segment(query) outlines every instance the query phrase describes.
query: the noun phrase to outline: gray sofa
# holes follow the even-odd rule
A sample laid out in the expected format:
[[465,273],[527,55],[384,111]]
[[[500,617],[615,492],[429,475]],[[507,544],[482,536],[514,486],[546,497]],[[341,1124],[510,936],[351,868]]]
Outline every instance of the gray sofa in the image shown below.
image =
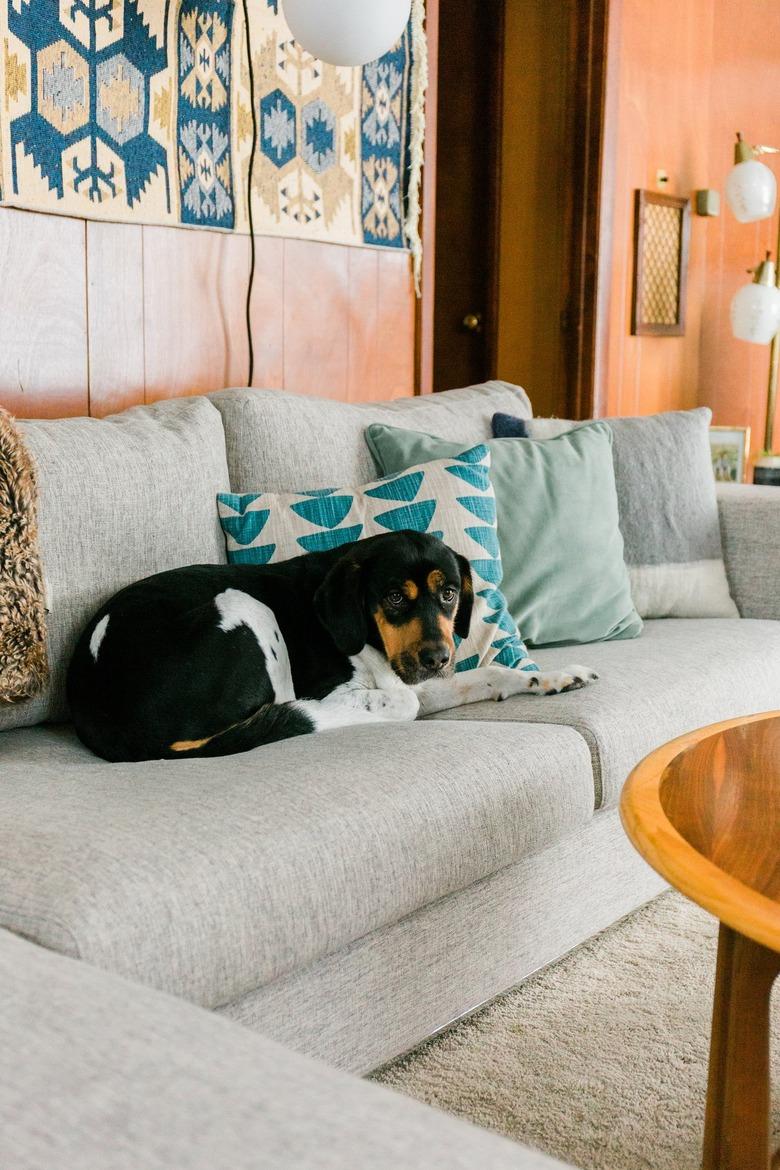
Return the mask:
[[401,1170],[562,1170],[562,1164],[396,1094],[323,1065],[191,1005],[54,954],[0,930],[0,1165],[6,1170]]
[[[48,591],[52,684],[41,698],[0,711],[0,928],[71,958],[210,1009],[298,1052],[358,1074],[373,1069],[522,979],[655,896],[663,885],[626,842],[615,807],[628,770],[654,746],[697,725],[780,706],[780,492],[734,487],[720,498],[729,579],[743,619],[649,621],[641,639],[579,647],[576,656],[603,675],[593,688],[563,696],[474,705],[409,725],[353,728],[282,742],[234,758],[109,765],[82,748],[66,722],[62,674],[76,635],[92,609],[128,581],[175,565],[226,559],[213,499],[217,490],[293,490],[367,481],[376,474],[361,433],[369,422],[386,421],[470,443],[489,437],[494,410],[531,415],[524,392],[500,382],[426,398],[360,406],[243,389],[137,408],[110,419],[34,420],[23,427],[39,473],[42,552]],[[543,667],[569,661],[571,648],[534,653]]]

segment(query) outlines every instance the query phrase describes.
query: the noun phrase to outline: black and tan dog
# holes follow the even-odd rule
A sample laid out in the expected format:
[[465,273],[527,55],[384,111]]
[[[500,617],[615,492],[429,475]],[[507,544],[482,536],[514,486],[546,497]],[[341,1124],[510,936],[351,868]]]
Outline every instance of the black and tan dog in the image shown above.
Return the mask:
[[482,699],[499,699],[523,692],[550,694],[583,686],[597,675],[581,666],[550,674],[523,672],[496,665],[453,675],[454,636],[467,637],[474,600],[469,562],[433,537],[409,531],[377,536],[327,552],[313,553],[272,565],[207,565],[182,568],[149,577],[119,592],[89,621],[74,652],[67,683],[70,707],[79,737],[97,754],[111,761],[225,755],[298,734],[368,722],[400,721]]

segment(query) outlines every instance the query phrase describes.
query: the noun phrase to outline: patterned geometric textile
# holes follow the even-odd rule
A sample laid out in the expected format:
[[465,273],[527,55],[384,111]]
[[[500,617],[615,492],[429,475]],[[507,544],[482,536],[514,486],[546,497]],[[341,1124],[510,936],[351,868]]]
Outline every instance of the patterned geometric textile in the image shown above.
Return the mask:
[[[246,31],[241,5],[231,0],[0,0],[0,200],[18,207],[114,221],[195,226],[247,232],[247,191],[252,125]],[[249,33],[255,81],[257,140],[252,192],[255,232],[345,243],[406,247],[407,202],[411,201],[408,233],[414,243],[422,110],[419,84],[426,70],[421,0],[415,0],[414,16],[400,41],[381,59],[360,69],[329,66],[305,53],[291,36],[277,0],[251,0]]]
[[434,535],[470,561],[473,577],[475,601],[469,637],[461,641],[456,638],[456,672],[494,663],[527,670],[537,669],[529,657],[500,590],[503,572],[496,530],[496,502],[490,478],[490,450],[483,443],[452,458],[428,462],[364,486],[283,494],[263,493],[220,493],[216,499],[230,563],[267,564],[285,560],[305,552],[328,550],[381,533],[409,529]]

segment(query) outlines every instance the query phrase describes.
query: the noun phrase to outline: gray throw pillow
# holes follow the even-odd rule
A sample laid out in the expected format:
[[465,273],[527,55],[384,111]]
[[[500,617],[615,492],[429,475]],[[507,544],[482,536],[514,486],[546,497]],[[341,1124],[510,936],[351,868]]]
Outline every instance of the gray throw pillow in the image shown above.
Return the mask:
[[[670,412],[645,417],[605,419],[613,431],[613,454],[621,528],[634,605],[643,618],[678,617],[739,617],[738,610],[730,594],[723,558],[717,501],[708,434],[712,415],[708,407],[688,411]],[[525,422],[530,439],[548,439],[590,423],[558,419],[532,419]]]
[[0,708],[0,729],[66,719],[65,678],[68,663],[80,631],[92,613],[118,590],[143,577],[187,564],[225,563],[226,554],[215,503],[217,493],[229,489],[223,428],[219,412],[204,398],[177,398],[135,408],[108,418],[35,419],[19,422],[21,434],[36,467],[39,492],[38,515],[41,559],[46,586],[48,653],[51,671],[50,682],[38,696]]

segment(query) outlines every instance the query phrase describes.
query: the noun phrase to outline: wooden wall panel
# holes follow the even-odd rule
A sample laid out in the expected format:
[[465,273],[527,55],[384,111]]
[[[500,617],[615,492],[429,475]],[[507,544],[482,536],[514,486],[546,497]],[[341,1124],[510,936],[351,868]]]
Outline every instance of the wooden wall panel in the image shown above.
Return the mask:
[[[739,341],[732,337],[729,318],[730,301],[735,291],[749,279],[745,270],[754,267],[767,249],[776,250],[777,217],[751,225],[738,223],[724,204],[721,217],[709,221],[707,251],[709,293],[705,301],[701,340],[700,400],[713,408],[715,425],[751,426],[753,452],[763,447],[769,357],[769,348]],[[780,146],[780,5],[754,0],[735,2],[715,4],[710,100],[709,137],[711,184],[721,189],[732,163],[735,131],[740,130],[749,142]],[[780,449],[780,409],[775,422],[775,450]],[[778,157],[767,156],[764,161],[780,176]]]
[[[706,265],[706,221],[693,215],[688,278],[686,334],[681,337],[630,336],[633,265],[633,202],[635,189],[667,190],[670,194],[690,196],[695,189],[709,185],[708,102],[709,71],[712,52],[712,0],[658,0],[650,6],[643,0],[624,0],[622,7],[617,134],[615,168],[615,202],[612,219],[613,239],[608,349],[605,358],[605,414],[641,414],[696,405],[698,395],[700,326],[703,301],[708,292]],[[668,173],[669,183],[660,189],[657,179],[659,169]]]
[[[21,416],[105,415],[138,403],[246,384],[248,369],[245,303],[249,264],[248,238],[204,231],[86,222],[0,208],[0,402]],[[415,306],[408,253],[258,237],[251,314],[255,355],[253,386],[358,401],[414,394]]]
[[[780,6],[760,0],[654,0],[622,0],[614,206],[611,220],[613,255],[609,296],[609,335],[605,355],[605,414],[643,413],[702,405],[713,407],[715,425],[751,425],[754,452],[762,448],[769,349],[735,340],[730,332],[729,307],[734,291],[749,278],[745,272],[776,246],[777,218],[754,225],[738,224],[723,199],[725,179],[733,163],[734,133],[740,129],[749,141],[780,145],[780,55]],[[696,188],[715,188],[722,196],[720,217],[692,217],[686,334],[679,338],[630,336],[630,307],[632,274],[633,192],[636,187],[656,188],[657,169],[668,171],[670,193],[693,196]],[[780,175],[778,160],[770,157],[767,163]]]
[[143,227],[145,384],[145,401],[207,392],[215,389],[246,384],[248,355],[244,319],[244,301],[248,267],[248,250],[245,238],[214,232]]
[[348,258],[349,316],[348,336],[347,397],[350,401],[373,400],[377,398],[379,351],[378,324],[379,308],[378,303],[379,255],[376,249],[351,249]]
[[86,414],[89,406],[88,391],[85,224],[79,220],[1,209],[0,222],[0,404],[20,417],[31,416],[53,417]]
[[414,352],[407,339],[414,337],[415,321],[415,301],[411,270],[407,257],[403,253],[387,251],[378,252],[377,371],[376,396],[378,400],[406,396],[409,392],[409,387],[414,385]]
[[[261,388],[282,388],[284,384],[284,261],[285,240],[266,237],[255,237],[255,270],[251,306],[251,316],[254,351],[254,372],[252,385]],[[243,384],[243,376],[238,384]],[[242,321],[244,308],[242,303]]]
[[347,398],[350,306],[349,291],[349,247],[315,243],[298,240],[285,240],[284,256],[284,388],[291,392],[340,399]]
[[144,329],[143,232],[141,226],[88,222],[86,226],[87,240],[87,270],[90,413],[101,417],[144,401],[145,374]]

